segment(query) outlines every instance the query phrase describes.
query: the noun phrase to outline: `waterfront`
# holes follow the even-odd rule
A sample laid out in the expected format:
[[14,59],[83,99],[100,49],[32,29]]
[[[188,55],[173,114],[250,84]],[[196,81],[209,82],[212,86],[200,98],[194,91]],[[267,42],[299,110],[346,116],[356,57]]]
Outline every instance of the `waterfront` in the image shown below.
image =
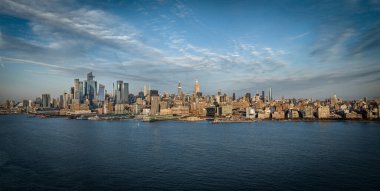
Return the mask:
[[60,118],[28,118],[24,115],[6,115],[0,117],[0,190],[7,190],[163,190],[273,190],[277,189],[288,190],[345,190],[349,189],[374,190],[380,189],[376,181],[380,179],[380,123],[372,122],[310,122],[266,121],[251,123],[225,123],[213,125],[205,121],[197,122],[165,121],[153,123],[144,123],[136,120],[118,121],[93,121],[71,120]]

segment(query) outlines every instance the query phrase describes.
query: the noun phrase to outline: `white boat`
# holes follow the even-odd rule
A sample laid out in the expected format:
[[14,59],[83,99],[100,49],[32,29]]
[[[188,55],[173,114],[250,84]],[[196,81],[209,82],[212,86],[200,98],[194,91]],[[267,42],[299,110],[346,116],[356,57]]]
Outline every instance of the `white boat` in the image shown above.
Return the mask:
[[97,114],[96,116],[90,117],[89,116],[88,120],[100,120],[100,118]]

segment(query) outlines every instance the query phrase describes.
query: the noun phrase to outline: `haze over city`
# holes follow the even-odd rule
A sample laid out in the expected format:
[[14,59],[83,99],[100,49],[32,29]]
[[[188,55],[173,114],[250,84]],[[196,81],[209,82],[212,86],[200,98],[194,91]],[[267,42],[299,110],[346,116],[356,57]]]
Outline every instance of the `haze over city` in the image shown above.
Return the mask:
[[194,81],[198,80],[204,94],[215,94],[219,89],[229,94],[236,93],[240,96],[245,93],[273,89],[275,98],[285,97],[324,98],[336,94],[340,97],[348,99],[379,96],[380,68],[379,62],[380,32],[380,1],[267,1],[263,2],[245,1],[109,1],[105,2],[91,1],[16,1],[2,0],[0,6],[0,100],[34,98],[44,93],[50,93],[55,97],[70,89],[74,78],[85,79],[88,72],[92,71],[100,83],[105,84],[106,89],[111,92],[113,83],[120,79],[129,83],[131,93],[138,93],[145,83],[161,91],[176,92],[178,81],[181,81],[184,92],[192,92]]

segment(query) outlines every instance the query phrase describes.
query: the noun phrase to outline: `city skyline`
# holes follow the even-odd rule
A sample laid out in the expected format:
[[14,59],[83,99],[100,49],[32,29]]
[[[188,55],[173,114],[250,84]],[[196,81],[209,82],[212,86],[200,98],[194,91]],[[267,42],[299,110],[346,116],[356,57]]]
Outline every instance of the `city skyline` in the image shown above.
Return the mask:
[[[243,100],[247,97],[253,97],[258,96],[262,99],[269,101],[274,100],[281,100],[285,99],[290,100],[298,99],[321,100],[332,99],[333,96],[337,100],[337,95],[335,94],[328,97],[320,98],[312,97],[308,98],[302,97],[288,97],[281,95],[273,96],[272,88],[271,87],[259,90],[249,91],[241,94],[237,94],[234,92],[228,93],[220,89],[215,92],[210,94],[204,93],[200,87],[199,81],[195,80],[192,88],[184,88],[190,91],[183,91],[181,82],[179,81],[177,85],[177,92],[171,92],[160,90],[149,85],[151,84],[144,84],[142,88],[136,92],[129,92],[129,83],[122,80],[118,80],[112,83],[112,87],[107,88],[95,79],[93,72],[87,73],[87,78],[78,78],[72,79],[73,82],[71,86],[63,89],[59,95],[51,95],[50,91],[44,92],[38,92],[41,94],[34,97],[25,97],[22,99],[7,99],[2,101],[23,101],[27,100],[31,101],[40,99],[48,95],[49,102],[56,98],[58,100],[63,99],[63,96],[72,94],[71,99],[75,99],[79,102],[83,103],[86,99],[91,100],[95,100],[104,102],[106,97],[114,99],[115,103],[129,103],[129,95],[135,98],[144,97],[152,91],[156,92],[157,96],[163,97],[168,96],[190,97],[215,96],[227,96],[234,100],[242,99]],[[360,98],[356,100],[368,99],[379,99],[379,97],[370,97],[364,96]],[[354,101],[357,99],[349,100],[350,101]],[[340,99],[344,99],[344,97],[340,97]]]
[[231,96],[233,92],[238,96],[263,90],[267,93],[269,88],[274,89],[274,97],[317,98],[327,98],[335,94],[345,99],[357,99],[365,97],[379,97],[380,71],[378,50],[380,43],[380,1],[305,2],[301,1],[261,2],[241,1],[237,2],[221,1],[126,1],[105,3],[93,1],[37,2],[3,0],[0,6],[0,71],[1,89],[0,100],[33,98],[40,97],[42,93],[48,93],[55,97],[70,89],[74,78],[84,80],[87,72],[94,72],[96,79],[108,92],[112,92],[112,84],[119,80],[129,83],[129,92],[136,94],[143,89],[144,84],[150,84],[153,89],[175,93],[180,80],[184,92],[191,94],[195,80],[199,80],[201,92],[213,96],[219,89]]

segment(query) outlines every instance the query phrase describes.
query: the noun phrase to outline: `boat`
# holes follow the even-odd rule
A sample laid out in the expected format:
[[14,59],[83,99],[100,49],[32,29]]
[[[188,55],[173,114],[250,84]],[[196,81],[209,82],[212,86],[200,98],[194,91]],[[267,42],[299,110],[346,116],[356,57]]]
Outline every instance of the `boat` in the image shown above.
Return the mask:
[[143,122],[151,122],[156,121],[156,118],[149,116],[144,116],[143,118]]
[[221,121],[217,119],[215,119],[210,123],[214,124],[218,124],[222,122]]
[[100,117],[98,115],[94,115],[96,116],[90,117],[89,116],[88,120],[100,120]]

